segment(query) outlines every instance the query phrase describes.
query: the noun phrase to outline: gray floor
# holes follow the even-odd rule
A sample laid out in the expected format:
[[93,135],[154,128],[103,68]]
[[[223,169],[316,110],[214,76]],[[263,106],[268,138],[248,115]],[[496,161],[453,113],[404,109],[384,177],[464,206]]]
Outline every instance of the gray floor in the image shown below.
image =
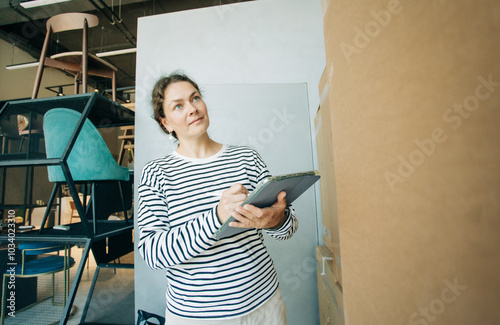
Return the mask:
[[[89,307],[86,315],[85,322],[94,322],[110,324],[135,324],[134,289],[134,269],[104,269],[100,268],[99,274]],[[77,309],[68,322],[69,325],[74,324],[79,324],[83,310],[95,271],[95,263],[91,256],[89,268],[86,267],[83,275],[74,305]],[[132,253],[120,259],[120,263],[133,263],[133,253]]]

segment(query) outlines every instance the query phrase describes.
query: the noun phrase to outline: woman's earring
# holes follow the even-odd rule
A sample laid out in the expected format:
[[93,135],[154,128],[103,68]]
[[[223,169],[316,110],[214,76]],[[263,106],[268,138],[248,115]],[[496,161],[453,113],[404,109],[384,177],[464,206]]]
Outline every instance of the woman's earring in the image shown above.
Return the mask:
[[169,139],[171,141],[173,141],[174,138],[170,132]]

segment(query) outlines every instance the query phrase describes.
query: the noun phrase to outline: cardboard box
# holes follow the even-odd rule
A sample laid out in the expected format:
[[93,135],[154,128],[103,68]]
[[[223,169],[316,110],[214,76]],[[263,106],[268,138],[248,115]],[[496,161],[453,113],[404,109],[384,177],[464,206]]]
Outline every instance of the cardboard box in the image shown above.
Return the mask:
[[500,324],[498,305],[500,262],[499,216],[500,212],[500,127],[500,42],[494,41],[500,33],[500,1],[490,0],[477,2],[445,0],[441,1],[354,0],[350,1],[331,1],[324,19],[327,65],[334,65],[334,73],[328,77],[334,150],[337,205],[342,251],[342,283],[345,318],[350,325],[423,324]]
[[320,186],[322,219],[323,231],[323,239],[324,245],[335,255],[334,264],[334,272],[337,282],[342,283],[341,273],[341,269],[339,227],[337,215],[335,170],[334,167],[334,159],[333,154],[331,112],[329,101],[328,78],[330,72],[326,68],[319,82],[320,104],[315,120],[315,129],[318,160],[318,167],[321,177],[319,182]]
[[318,292],[320,319],[320,324],[342,325],[344,324],[343,315],[343,300],[341,288],[337,282],[335,282],[335,278],[333,274],[333,260],[332,255],[328,249],[324,246],[317,246],[316,251],[317,269]]

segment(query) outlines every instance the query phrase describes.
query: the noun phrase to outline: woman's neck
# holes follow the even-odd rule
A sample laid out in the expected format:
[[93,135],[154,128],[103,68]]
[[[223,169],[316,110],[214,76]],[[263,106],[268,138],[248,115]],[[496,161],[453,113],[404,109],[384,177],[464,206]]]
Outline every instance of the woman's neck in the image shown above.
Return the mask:
[[194,158],[205,158],[210,157],[216,154],[222,148],[222,144],[216,142],[211,139],[207,135],[206,137],[202,137],[194,139],[183,139],[179,141],[179,145],[176,151],[177,153],[187,157]]

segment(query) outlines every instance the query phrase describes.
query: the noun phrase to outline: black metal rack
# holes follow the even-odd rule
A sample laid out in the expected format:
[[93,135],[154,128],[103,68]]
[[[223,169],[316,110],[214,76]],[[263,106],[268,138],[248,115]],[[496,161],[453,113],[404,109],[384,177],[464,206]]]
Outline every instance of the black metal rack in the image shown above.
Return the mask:
[[[7,168],[22,167],[27,167],[27,177],[32,176],[27,182],[33,182],[32,171],[33,167],[56,165],[61,166],[72,198],[75,203],[81,222],[72,224],[68,231],[56,230],[52,228],[42,228],[22,233],[17,233],[15,238],[16,242],[54,242],[79,244],[85,246],[68,298],[60,323],[66,324],[71,310],[81,278],[85,263],[91,248],[96,261],[98,268],[107,267],[111,261],[133,251],[133,224],[114,221],[101,221],[98,229],[92,229],[86,215],[86,211],[80,200],[78,192],[68,166],[67,160],[84,123],[87,117],[97,128],[117,127],[134,124],[134,112],[107,98],[97,93],[87,93],[83,94],[39,99],[33,99],[10,101],[3,106],[0,112],[0,120],[21,114],[28,115],[33,118],[42,118],[45,113],[51,109],[60,107],[74,109],[82,114],[61,157],[57,158],[47,158],[43,152],[34,153],[29,150],[32,139],[28,136],[27,152],[4,153],[0,155],[0,166],[4,171],[4,176]],[[28,202],[25,195],[24,204],[9,205],[2,201],[0,208],[4,209],[14,206],[33,207],[32,202]],[[0,245],[8,242],[8,236],[2,235],[0,239]],[[45,220],[51,206],[47,206],[44,218]],[[50,197],[55,197],[56,185]],[[130,268],[134,265],[122,265],[121,267]],[[90,292],[87,304],[90,299]]]

